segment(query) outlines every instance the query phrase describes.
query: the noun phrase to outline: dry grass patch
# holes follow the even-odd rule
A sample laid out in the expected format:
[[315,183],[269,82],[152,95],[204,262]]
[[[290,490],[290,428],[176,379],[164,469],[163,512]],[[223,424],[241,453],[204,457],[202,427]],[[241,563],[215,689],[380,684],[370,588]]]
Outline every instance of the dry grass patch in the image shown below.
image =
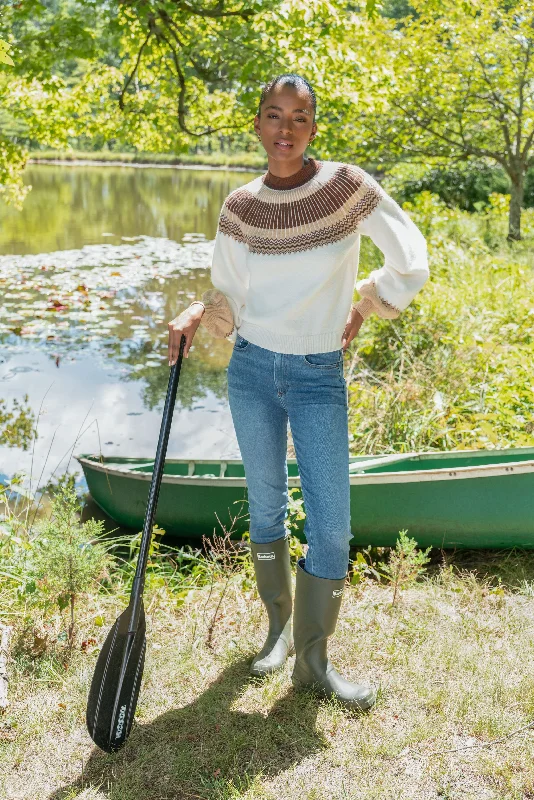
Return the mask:
[[[124,750],[110,757],[93,747],[84,725],[85,701],[97,653],[76,653],[69,669],[54,682],[29,677],[26,668],[16,668],[8,728],[4,720],[0,757],[0,795],[7,800],[133,800],[202,799],[229,800],[384,798],[423,800],[427,798],[520,800],[534,792],[534,730],[527,727],[533,718],[534,656],[534,597],[520,588],[532,573],[532,556],[519,554],[506,563],[498,581],[498,562],[485,560],[483,554],[457,556],[454,565],[435,565],[429,576],[401,594],[399,605],[391,607],[392,590],[369,581],[346,591],[339,624],[330,646],[331,660],[347,678],[371,682],[380,689],[376,706],[368,715],[349,714],[334,701],[323,701],[294,691],[290,683],[291,658],[285,671],[264,680],[248,677],[248,663],[264,638],[267,617],[255,591],[243,588],[239,575],[233,575],[219,604],[225,582],[195,590],[180,608],[160,598],[153,606],[149,621],[147,663],[136,723]],[[108,601],[105,628],[96,633],[101,641],[119,606]],[[208,646],[208,630],[218,607],[218,614]],[[87,620],[94,616],[95,607],[87,604]],[[520,585],[513,584],[514,562]]]

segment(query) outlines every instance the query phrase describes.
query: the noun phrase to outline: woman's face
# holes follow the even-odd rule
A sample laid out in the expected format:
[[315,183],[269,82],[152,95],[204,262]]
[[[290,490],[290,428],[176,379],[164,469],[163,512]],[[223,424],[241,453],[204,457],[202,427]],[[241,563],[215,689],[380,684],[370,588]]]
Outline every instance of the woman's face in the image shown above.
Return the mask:
[[261,117],[256,115],[254,121],[255,132],[260,135],[262,143],[269,157],[277,161],[291,162],[301,157],[309,143],[310,137],[315,134],[317,128],[313,118],[314,114],[311,97],[308,91],[288,86],[279,86],[274,87],[261,105]]

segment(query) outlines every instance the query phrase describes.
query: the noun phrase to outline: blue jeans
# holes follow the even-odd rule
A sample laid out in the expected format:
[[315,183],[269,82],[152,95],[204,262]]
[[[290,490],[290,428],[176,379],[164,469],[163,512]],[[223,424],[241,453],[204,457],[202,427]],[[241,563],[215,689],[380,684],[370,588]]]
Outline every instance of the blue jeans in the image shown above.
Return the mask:
[[321,578],[338,579],[346,576],[349,562],[349,544],[351,540],[347,386],[344,378],[342,349],[320,353],[301,355],[274,352],[256,345],[237,334],[228,368],[228,394],[231,413],[246,477],[250,519],[250,540],[255,543],[268,543],[287,536],[285,521],[288,512],[287,429],[290,425],[300,477],[305,515],[304,532],[308,546],[304,567],[307,572]]

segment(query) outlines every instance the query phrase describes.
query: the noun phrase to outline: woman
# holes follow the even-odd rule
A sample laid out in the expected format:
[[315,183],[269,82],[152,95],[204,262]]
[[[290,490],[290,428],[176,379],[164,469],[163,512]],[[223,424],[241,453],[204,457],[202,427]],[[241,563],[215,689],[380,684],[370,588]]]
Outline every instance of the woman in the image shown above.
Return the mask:
[[[411,219],[368,173],[354,165],[305,157],[304,152],[317,133],[315,93],[308,81],[290,72],[276,77],[263,87],[253,127],[268,156],[268,172],[228,194],[221,210],[213,255],[211,276],[214,287],[170,323],[169,362],[176,362],[181,335],[186,334],[185,357],[201,319],[208,328],[226,307],[231,330],[226,337],[235,344],[228,368],[229,404],[244,467],[248,491],[251,547],[259,594],[269,614],[269,631],[263,648],[251,662],[251,674],[264,675],[282,668],[289,654],[297,653],[291,679],[296,688],[310,688],[323,697],[335,697],[346,706],[367,711],[377,699],[373,689],[348,681],[337,672],[327,657],[327,638],[335,632],[348,567],[351,536],[347,389],[343,371],[343,354],[370,312],[395,319],[409,304],[428,278],[426,241]],[[309,551],[298,563],[292,631],[291,573],[285,520],[287,513],[287,424],[291,427],[306,514],[305,533]],[[362,298],[351,306],[359,258],[360,233],[370,236],[385,255],[385,264],[355,285]]]

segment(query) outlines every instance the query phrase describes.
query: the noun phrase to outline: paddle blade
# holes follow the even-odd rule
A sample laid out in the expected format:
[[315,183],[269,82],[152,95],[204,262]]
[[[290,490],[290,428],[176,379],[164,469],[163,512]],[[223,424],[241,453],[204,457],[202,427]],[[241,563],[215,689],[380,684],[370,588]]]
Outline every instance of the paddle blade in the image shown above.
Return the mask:
[[131,617],[131,605],[119,616],[108,634],[99,655],[89,692],[86,717],[88,731],[94,742],[105,752],[115,752],[125,743],[130,731],[137,703],[144,665],[146,645],[146,622],[142,600],[138,626],[136,632],[129,634],[128,630]]

